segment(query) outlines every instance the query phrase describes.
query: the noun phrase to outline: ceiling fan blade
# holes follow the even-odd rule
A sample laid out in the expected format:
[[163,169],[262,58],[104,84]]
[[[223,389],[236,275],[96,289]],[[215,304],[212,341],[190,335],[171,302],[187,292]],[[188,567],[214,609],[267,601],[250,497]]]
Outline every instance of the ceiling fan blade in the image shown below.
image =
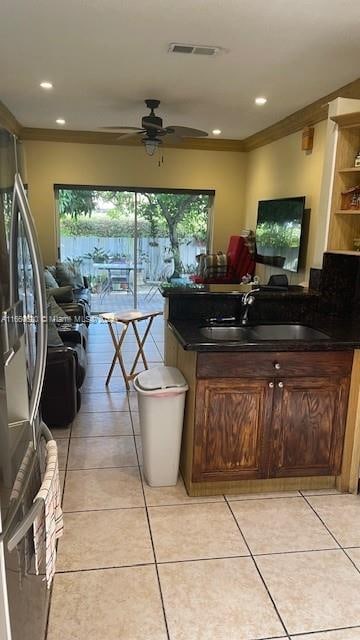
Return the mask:
[[207,137],[208,133],[204,131],[197,129],[182,126],[178,126],[174,125],[174,126],[165,127],[171,136],[173,134],[180,138],[184,138],[188,137],[190,138],[203,137]]
[[143,129],[140,129],[140,130],[127,133],[126,135],[126,133],[117,137],[117,140],[122,141],[128,139],[133,138],[137,136],[142,135],[147,132]]
[[165,145],[168,144],[176,144],[181,143],[184,139],[174,133],[169,133],[169,131],[165,137],[163,138]]
[[144,130],[138,127],[116,126],[104,126],[106,127],[101,127],[101,129],[106,130],[112,130],[118,132],[123,132],[125,133],[133,131],[135,132],[142,131]]
[[151,122],[147,122],[145,117],[142,121],[143,122],[143,126],[147,129],[152,129],[160,133],[164,131],[165,133],[166,131],[166,129],[159,125]]

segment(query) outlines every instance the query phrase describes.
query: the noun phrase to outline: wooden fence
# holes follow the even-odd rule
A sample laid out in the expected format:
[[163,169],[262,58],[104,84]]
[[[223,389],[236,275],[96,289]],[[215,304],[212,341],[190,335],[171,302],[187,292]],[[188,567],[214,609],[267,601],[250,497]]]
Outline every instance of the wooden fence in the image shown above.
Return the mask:
[[[61,259],[82,259],[81,268],[84,275],[96,275],[92,263],[101,261],[95,257],[94,250],[101,250],[108,256],[104,261],[111,259],[115,261],[125,261],[129,264],[133,264],[134,246],[134,238],[128,237],[119,237],[113,238],[89,236],[74,237],[65,235],[61,239]],[[157,280],[162,272],[167,261],[171,260],[171,246],[168,238],[157,238],[155,243],[149,237],[139,237],[137,249],[138,253],[138,265],[142,267],[145,280]],[[205,243],[199,243],[190,238],[180,244],[180,256],[183,267],[184,273],[193,273],[196,268],[196,255],[206,251]]]

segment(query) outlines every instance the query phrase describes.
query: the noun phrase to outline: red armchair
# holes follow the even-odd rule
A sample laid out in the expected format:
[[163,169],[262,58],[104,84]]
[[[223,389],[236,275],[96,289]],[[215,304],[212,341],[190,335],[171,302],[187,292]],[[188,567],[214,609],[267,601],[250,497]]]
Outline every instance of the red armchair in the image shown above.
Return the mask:
[[203,284],[233,284],[240,283],[242,277],[248,274],[252,276],[254,275],[256,263],[254,257],[250,252],[247,245],[246,238],[242,236],[231,236],[229,242],[227,253],[227,275],[217,278],[206,278],[196,275],[191,276],[191,280],[196,283]]

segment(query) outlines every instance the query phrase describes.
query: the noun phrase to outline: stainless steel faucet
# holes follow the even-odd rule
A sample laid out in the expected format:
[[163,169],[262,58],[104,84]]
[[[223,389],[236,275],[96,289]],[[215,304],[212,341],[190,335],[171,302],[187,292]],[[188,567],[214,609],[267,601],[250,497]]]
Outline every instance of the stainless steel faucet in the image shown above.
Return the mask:
[[241,324],[243,325],[247,325],[248,321],[248,317],[249,307],[253,305],[255,301],[255,298],[254,294],[260,291],[260,288],[256,288],[258,289],[253,289],[244,294],[242,298],[242,305],[245,309],[241,320]]

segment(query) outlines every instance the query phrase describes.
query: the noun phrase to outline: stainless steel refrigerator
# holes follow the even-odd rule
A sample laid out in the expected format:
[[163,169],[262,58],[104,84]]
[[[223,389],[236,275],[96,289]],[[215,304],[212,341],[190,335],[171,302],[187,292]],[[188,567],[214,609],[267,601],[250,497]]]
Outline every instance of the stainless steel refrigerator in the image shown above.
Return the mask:
[[32,524],[39,505],[33,502],[41,483],[43,439],[51,436],[41,421],[39,408],[46,358],[46,308],[42,266],[35,228],[21,176],[21,150],[14,136],[0,127],[0,388],[0,640],[43,640],[47,614],[48,592],[43,575],[35,575]]

